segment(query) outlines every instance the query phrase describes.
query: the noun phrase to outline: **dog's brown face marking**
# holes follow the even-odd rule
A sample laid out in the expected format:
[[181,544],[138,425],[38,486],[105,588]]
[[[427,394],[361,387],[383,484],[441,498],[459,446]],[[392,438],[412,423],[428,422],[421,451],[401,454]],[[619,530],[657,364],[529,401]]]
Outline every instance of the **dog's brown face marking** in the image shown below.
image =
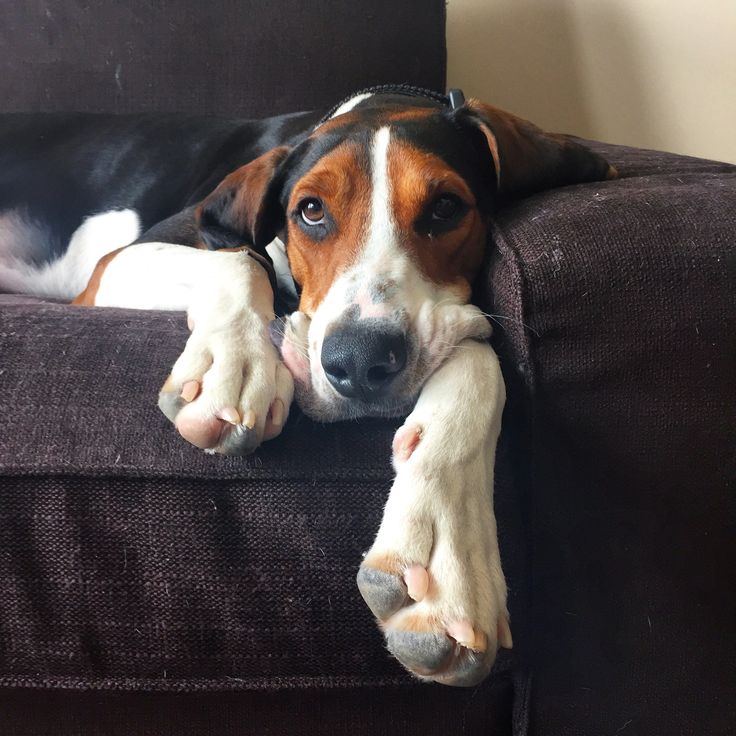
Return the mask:
[[[300,310],[311,316],[328,291],[335,278],[354,262],[359,252],[370,206],[370,174],[365,164],[365,152],[358,143],[344,142],[322,157],[293,187],[287,206],[287,221],[290,265],[295,279],[302,287]],[[317,200],[321,205],[324,223],[312,224],[308,219],[310,214],[304,204]]]
[[439,157],[399,140],[390,144],[388,154],[388,172],[391,185],[391,206],[402,244],[429,280],[438,284],[456,286],[467,297],[470,292],[470,284],[481,264],[486,234],[485,219],[478,210],[476,199],[465,180]]
[[[384,196],[386,208],[394,225],[395,242],[385,244],[409,256],[426,279],[438,285],[451,287],[464,300],[470,296],[470,284],[481,263],[486,233],[485,219],[479,211],[475,195],[463,177],[441,158],[401,138],[392,138],[388,147],[386,171],[376,172],[371,152],[376,130],[369,129],[369,135],[342,142],[323,156],[292,185],[286,210],[287,237],[291,269],[295,279],[301,286],[300,311],[312,316],[336,279],[359,259],[369,238],[376,196]],[[431,110],[418,109],[399,112],[380,120],[388,130],[409,120],[420,123],[433,115]],[[337,121],[328,121],[313,138],[330,133],[338,128]],[[375,193],[376,175],[386,178],[384,194]],[[351,126],[355,124],[355,113],[345,116]],[[313,214],[323,214],[323,221],[315,224]]]

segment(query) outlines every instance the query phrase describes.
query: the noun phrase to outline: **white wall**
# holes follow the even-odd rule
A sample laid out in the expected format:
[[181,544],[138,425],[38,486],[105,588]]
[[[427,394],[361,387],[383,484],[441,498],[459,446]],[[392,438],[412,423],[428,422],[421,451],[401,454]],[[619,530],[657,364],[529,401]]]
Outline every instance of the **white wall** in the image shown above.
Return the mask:
[[613,142],[653,148],[736,162],[736,0],[448,0],[448,85],[527,118],[545,128]]

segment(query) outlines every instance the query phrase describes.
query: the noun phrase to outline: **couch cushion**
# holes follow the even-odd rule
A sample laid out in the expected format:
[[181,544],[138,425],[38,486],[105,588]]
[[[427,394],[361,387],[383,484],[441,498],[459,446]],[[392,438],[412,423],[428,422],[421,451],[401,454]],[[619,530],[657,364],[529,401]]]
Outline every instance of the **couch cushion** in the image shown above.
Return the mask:
[[249,458],[210,456],[183,442],[156,407],[156,392],[187,336],[184,314],[78,308],[56,304],[5,304],[0,308],[1,374],[0,492],[4,522],[0,529],[3,577],[3,675],[30,679],[138,680],[139,686],[196,679],[206,682],[261,678],[263,683],[285,678],[401,679],[403,675],[380,648],[355,640],[355,631],[374,631],[372,619],[358,599],[352,578],[390,483],[389,452],[392,426],[382,423],[320,427],[296,415],[282,437]]
[[[255,458],[212,457],[181,441],[156,405],[158,390],[189,336],[184,313],[76,307],[9,295],[0,296],[2,328],[3,383],[8,391],[2,400],[5,430],[0,438],[0,455],[5,472],[26,473],[164,477],[265,478],[339,480],[351,477],[386,482],[391,473],[386,447],[390,447],[391,424],[368,422],[369,430],[351,426],[349,451],[343,441],[346,428],[334,425],[319,426],[295,414],[278,443],[266,444]],[[314,442],[319,441],[321,458],[315,463]],[[288,456],[288,464],[277,461]],[[38,422],[40,412],[47,418]]]
[[[5,295],[0,302],[0,496],[0,684],[16,686],[166,690],[263,690],[328,687],[413,687],[413,681],[386,651],[382,638],[354,583],[357,567],[376,530],[391,482],[390,445],[398,420],[319,425],[294,412],[283,435],[248,458],[209,456],[181,440],[156,406],[157,391],[188,335],[184,313],[82,308]],[[498,699],[501,687],[509,704],[513,688],[509,658],[501,658],[496,678],[483,685],[488,698]],[[503,715],[478,706],[488,728]],[[445,695],[448,703],[463,703],[463,695]]]

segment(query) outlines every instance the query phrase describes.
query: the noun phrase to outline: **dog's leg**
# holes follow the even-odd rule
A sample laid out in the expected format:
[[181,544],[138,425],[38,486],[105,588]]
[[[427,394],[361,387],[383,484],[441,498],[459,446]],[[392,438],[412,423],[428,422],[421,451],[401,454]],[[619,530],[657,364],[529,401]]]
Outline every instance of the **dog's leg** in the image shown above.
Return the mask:
[[267,325],[274,319],[272,288],[264,268],[245,252],[215,252],[162,243],[146,243],[129,246],[102,259],[85,291],[74,302],[78,304],[134,308],[186,310],[191,333],[183,353],[176,362],[159,395],[159,406],[185,439],[199,447],[225,453],[244,454],[252,451],[263,441],[279,434],[287,417],[293,395],[293,381],[270,341]]
[[512,646],[506,606],[506,586],[500,562],[492,500],[494,461],[505,391],[497,357],[488,344],[464,339],[448,360],[428,379],[415,408],[394,438],[395,477],[378,534],[358,573],[358,588],[385,632],[388,648],[405,667],[421,678],[461,687],[476,684],[489,673],[498,646]]

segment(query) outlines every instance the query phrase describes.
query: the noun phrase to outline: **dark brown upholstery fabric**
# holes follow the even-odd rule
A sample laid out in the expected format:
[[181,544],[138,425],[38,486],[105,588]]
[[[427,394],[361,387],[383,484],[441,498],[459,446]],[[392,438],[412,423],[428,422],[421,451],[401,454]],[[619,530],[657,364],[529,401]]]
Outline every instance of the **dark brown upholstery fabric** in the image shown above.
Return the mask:
[[424,736],[430,734],[463,734],[467,735],[510,734],[512,720],[510,686],[507,678],[500,677],[478,689],[462,690],[432,686],[418,686],[402,689],[372,688],[314,690],[305,695],[303,691],[165,694],[0,690],[0,732],[5,736],[208,736],[236,735],[241,736]]
[[198,0],[144,0],[77,2],[62,0],[27,0],[0,3],[0,111],[67,111],[126,112],[159,111],[252,117],[330,106],[350,92],[372,84],[406,82],[442,90],[445,76],[445,0],[375,1],[360,4],[349,0],[327,0],[316,4],[299,0],[221,0],[202,2]]
[[534,673],[530,730],[537,734],[726,734],[736,721],[734,628],[736,601],[733,573],[734,481],[736,477],[736,340],[736,167],[649,151],[594,145],[621,170],[620,181],[561,189],[524,200],[500,213],[494,234],[497,251],[490,280],[489,309],[506,317],[498,337],[513,401],[527,408],[525,425],[516,417],[506,428],[527,439],[533,544],[529,564],[531,636],[521,645]]
[[[255,710],[245,733],[330,733],[313,729],[297,714],[311,703],[324,709],[324,724],[349,722],[353,707],[360,708],[359,723],[380,723],[381,705],[413,724],[411,734],[430,721],[475,724],[471,732],[510,733],[510,711],[516,707],[518,723],[526,717],[524,676],[511,673],[511,657],[501,657],[494,677],[472,692],[441,688],[420,690],[386,652],[382,639],[354,584],[356,569],[375,532],[392,475],[388,460],[394,423],[372,422],[317,426],[296,413],[283,436],[250,458],[211,457],[184,444],[155,407],[156,390],[186,338],[183,314],[76,308],[8,296],[0,298],[0,410],[3,417],[0,447],[0,685],[66,689],[298,692],[264,700],[203,700],[215,713],[211,734],[236,718],[248,702]],[[55,708],[67,712],[68,733],[109,733],[116,708],[129,704],[129,733],[138,733],[151,700],[38,696],[50,708],[35,706],[35,723],[55,722]],[[0,695],[8,705],[9,735],[34,697],[32,693]],[[159,717],[168,728],[184,728],[189,705]],[[382,724],[365,733],[392,733],[393,717]],[[304,731],[289,726],[296,714]],[[509,499],[509,524],[514,518],[513,500]]]
[[[11,393],[7,398],[5,426],[10,432],[0,439],[0,454],[7,470],[17,473],[90,473],[95,475],[126,476],[238,478],[344,479],[358,472],[367,479],[385,481],[391,476],[385,447],[390,447],[390,434],[384,433],[382,443],[364,432],[354,430],[356,445],[347,453],[342,442],[344,431],[332,426],[320,428],[300,418],[290,424],[285,438],[262,448],[257,458],[211,457],[181,442],[155,404],[160,384],[183,347],[188,334],[184,313],[78,308],[53,303],[35,304],[33,309],[18,304],[17,297],[0,297],[5,303],[2,311],[4,372],[0,377]],[[26,417],[38,400],[45,402],[44,414],[55,417],[52,422],[34,422],[30,428]],[[318,436],[320,454],[331,462],[315,463],[313,440]],[[288,455],[288,465],[275,461]],[[12,449],[3,443],[13,441]]]

